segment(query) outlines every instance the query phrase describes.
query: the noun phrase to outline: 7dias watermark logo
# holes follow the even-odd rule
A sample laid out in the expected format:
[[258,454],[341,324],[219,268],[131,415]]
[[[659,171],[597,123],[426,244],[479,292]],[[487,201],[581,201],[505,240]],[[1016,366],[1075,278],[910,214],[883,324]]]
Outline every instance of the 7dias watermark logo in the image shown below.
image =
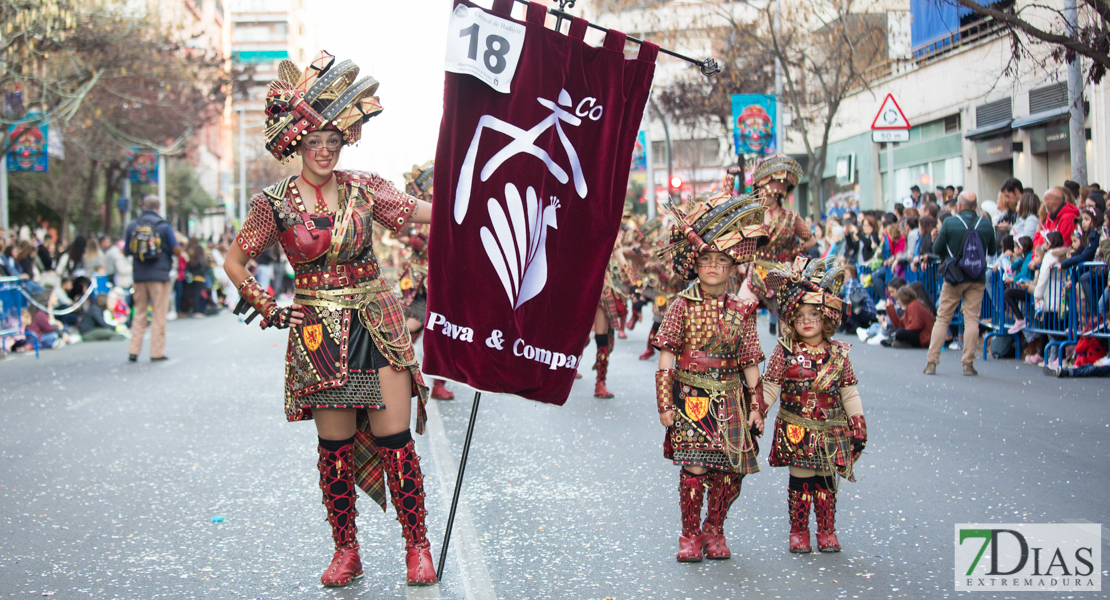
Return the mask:
[[1061,524],[956,524],[955,529],[955,591],[1101,591],[1101,525],[1088,523],[1065,523]]

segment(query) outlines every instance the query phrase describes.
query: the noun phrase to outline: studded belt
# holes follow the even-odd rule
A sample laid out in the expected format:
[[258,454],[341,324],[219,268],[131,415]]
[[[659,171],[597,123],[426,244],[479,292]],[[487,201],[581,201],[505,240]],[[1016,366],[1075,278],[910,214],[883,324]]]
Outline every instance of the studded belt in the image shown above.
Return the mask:
[[709,353],[703,351],[689,350],[685,350],[678,356],[678,368],[689,371],[706,372],[712,369],[725,372],[736,372],[738,368],[738,362],[736,358],[715,356]]
[[377,293],[392,290],[391,286],[383,279],[378,279],[372,282],[355,287],[315,290],[299,288],[295,290],[294,303],[306,306],[313,306],[334,309],[364,309],[373,302]]
[[358,285],[361,281],[377,279],[380,275],[380,270],[375,260],[359,264],[343,263],[337,264],[332,268],[306,269],[302,268],[294,279],[295,286],[298,290],[303,289],[331,289]]
[[783,393],[780,400],[784,403],[793,403],[806,408],[814,408],[827,409],[839,407],[840,400],[839,396],[835,396],[828,394],[819,394],[812,392],[807,392],[804,394],[791,394]]

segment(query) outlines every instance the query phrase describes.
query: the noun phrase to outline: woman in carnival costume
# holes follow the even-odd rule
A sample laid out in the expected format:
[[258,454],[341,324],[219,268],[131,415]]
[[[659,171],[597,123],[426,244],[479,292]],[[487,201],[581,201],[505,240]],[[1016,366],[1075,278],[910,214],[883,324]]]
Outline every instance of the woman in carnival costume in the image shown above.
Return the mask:
[[781,400],[774,427],[774,434],[768,462],[772,467],[789,466],[788,499],[790,525],[789,550],[795,553],[810,553],[809,517],[811,505],[816,516],[818,549],[823,552],[838,552],[841,548],[835,532],[835,518],[837,491],[836,474],[854,482],[853,467],[867,443],[867,430],[855,374],[848,355],[850,346],[832,338],[841,321],[843,306],[838,294],[845,274],[831,259],[812,259],[798,256],[790,267],[766,275],[765,280],[780,279],[781,286],[769,303],[776,306],[781,323],[781,336],[768,362],[763,379],[763,401],[752,407],[764,418],[776,400]]
[[[406,326],[412,337],[413,345],[418,340],[424,329],[426,323],[428,255],[427,246],[431,228],[429,224],[411,224],[406,234],[399,236],[399,240],[407,244],[410,250],[408,258],[403,265],[399,280],[399,286],[401,290],[401,302],[406,314]],[[405,193],[430,203],[433,199],[432,187],[434,170],[434,161],[429,161],[421,165],[414,165],[411,171],[403,175],[405,182]],[[431,398],[439,400],[454,400],[454,394],[446,388],[444,379],[435,378],[430,393]]]
[[[420,375],[400,302],[382,276],[371,245],[374,221],[395,234],[410,222],[429,223],[431,205],[400,192],[375,173],[335,170],[342,147],[360,140],[363,124],[382,110],[375,93],[379,83],[372,77],[357,78],[359,67],[323,52],[302,72],[289,60],[279,64],[279,79],[271,83],[266,100],[265,146],[281,162],[300,157],[301,174],[282,179],[252,198],[249,213],[226,259],[225,270],[242,297],[236,313],[254,312],[247,322],[260,314],[262,327],[290,328],[285,368],[285,410],[288,421],[314,419],[318,434],[320,486],[335,546],[333,558],[320,580],[326,586],[345,586],[363,573],[356,536],[356,484],[385,509],[387,487],[406,541],[407,584],[428,585],[437,582],[426,535],[423,478],[409,428],[413,396],[417,398],[417,433],[424,433],[427,389]],[[247,271],[248,261],[276,242],[281,244],[295,271],[294,305],[281,308]]]
[[[755,313],[758,302],[746,288],[740,295],[727,295],[726,288],[739,263],[745,267],[754,259],[757,244],[765,239],[762,208],[754,198],[723,193],[695,205],[688,216],[667,205],[679,224],[671,231],[673,271],[692,284],[672,301],[653,342],[661,351],[656,380],[657,405],[661,424],[667,428],[663,455],[682,467],[679,474],[679,500],[682,524],[677,561],[698,562],[704,555],[710,559],[728,559],[731,555],[722,529],[730,507],[739,494],[744,475],[758,471],[757,450],[751,427],[762,427],[758,412],[750,410],[752,398],[761,395],[758,363],[764,359],[757,338]],[[704,525],[701,519],[702,503],[707,494],[708,504]]]

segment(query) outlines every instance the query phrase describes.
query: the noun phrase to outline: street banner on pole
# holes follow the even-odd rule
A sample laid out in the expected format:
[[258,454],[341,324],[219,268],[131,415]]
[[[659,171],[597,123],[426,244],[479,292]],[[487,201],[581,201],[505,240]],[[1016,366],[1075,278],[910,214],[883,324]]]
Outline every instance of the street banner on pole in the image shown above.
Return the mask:
[[9,126],[9,139],[17,140],[8,152],[7,172],[47,172],[49,168],[48,156],[49,128],[47,123],[39,120],[41,113],[29,113],[25,121]]
[[591,47],[582,40],[589,23],[574,17],[568,35],[544,28],[546,6],[531,3],[524,23],[509,18],[513,0],[496,0],[490,12],[464,1],[456,4],[448,36],[466,42],[448,46],[444,107],[436,158],[432,230],[429,240],[428,306],[423,369],[429,376],[459,381],[481,391],[509,394],[560,405],[566,401],[594,318],[605,272],[619,228],[633,150],[652,82],[658,46],[644,43],[634,61],[624,58],[625,34],[609,32],[602,47]]
[[775,95],[771,94],[731,94],[735,145],[737,155],[754,154],[764,156],[775,154],[777,147],[777,140],[775,139],[776,103]]
[[129,172],[130,182],[144,184],[157,183],[159,179],[158,158],[156,154],[152,151],[139,148],[135,148],[130,151],[129,156],[131,160],[131,164]]

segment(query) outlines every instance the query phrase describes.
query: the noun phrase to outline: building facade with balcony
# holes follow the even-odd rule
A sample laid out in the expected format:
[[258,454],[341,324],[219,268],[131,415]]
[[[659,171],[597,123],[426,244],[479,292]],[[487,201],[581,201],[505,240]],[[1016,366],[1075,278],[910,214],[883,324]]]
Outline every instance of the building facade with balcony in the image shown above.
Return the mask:
[[[949,185],[976,192],[981,201],[996,200],[1002,181],[1015,176],[1039,195],[1048,187],[1060,185],[1071,176],[1066,67],[1047,61],[1015,61],[1006,31],[994,21],[951,8],[942,12],[934,2],[912,0],[908,7],[914,23],[911,51],[875,67],[868,90],[861,90],[847,98],[841,106],[830,141],[821,198],[851,189],[857,193],[862,209],[879,208],[891,210],[895,203],[908,198],[913,184],[925,192]],[[1110,179],[1107,126],[1110,122],[1110,81],[1104,80],[1099,86],[1087,86],[1084,93],[1088,181],[1106,184]],[[882,144],[871,142],[870,126],[887,93],[893,94],[912,126],[909,142]],[[837,178],[836,165],[851,161],[853,168],[850,177]]]

